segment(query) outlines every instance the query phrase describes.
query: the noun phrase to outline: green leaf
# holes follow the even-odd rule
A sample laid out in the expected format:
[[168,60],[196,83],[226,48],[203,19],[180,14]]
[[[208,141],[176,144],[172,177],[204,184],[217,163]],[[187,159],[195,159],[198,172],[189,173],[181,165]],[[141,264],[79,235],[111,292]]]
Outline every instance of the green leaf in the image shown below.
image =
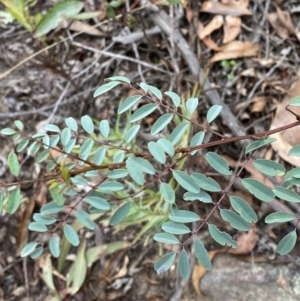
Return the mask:
[[230,223],[231,227],[238,230],[243,231],[248,231],[250,230],[250,226],[242,217],[235,213],[229,210],[225,209],[221,209],[220,212],[222,219]]
[[124,204],[115,211],[111,217],[109,223],[112,226],[114,226],[120,223],[129,213],[131,208],[131,203],[129,202],[127,202]]
[[277,247],[277,252],[281,255],[286,255],[291,252],[295,245],[297,240],[297,238],[296,229],[285,236],[279,243]]
[[99,125],[99,129],[101,134],[106,138],[109,136],[110,129],[109,122],[106,120],[102,120]]
[[171,186],[169,184],[162,182],[160,184],[160,192],[164,200],[169,203],[175,203],[175,193]]
[[42,248],[44,247],[40,247],[38,248],[30,254],[31,259],[36,259],[42,255],[44,249]]
[[290,180],[294,178],[298,178],[296,179],[300,178],[300,167],[295,167],[297,168],[294,168],[286,173],[284,177],[285,182],[286,181]]
[[289,202],[293,202],[298,203],[300,202],[300,196],[295,192],[283,187],[278,187],[280,186],[276,187],[273,190],[274,193],[277,197]]
[[154,111],[155,111],[158,106],[155,104],[146,104],[134,112],[130,118],[130,123],[137,121],[146,117],[152,113]]
[[239,213],[243,218],[245,220],[250,223],[252,222],[256,223],[258,220],[258,218],[255,212],[252,208],[246,201],[239,197],[235,196],[230,196],[230,202],[235,211]]
[[297,145],[293,147],[289,150],[288,154],[292,156],[299,157],[300,155],[300,145]]
[[177,170],[172,170],[173,176],[180,186],[181,186],[188,191],[195,193],[199,192],[200,189],[199,188],[197,184],[191,176],[186,174],[185,172]]
[[261,172],[264,174],[271,176],[277,176],[275,175],[282,176],[284,175],[286,170],[284,166],[278,163],[271,160],[262,159],[258,159],[253,161],[254,166]]
[[247,154],[257,149],[262,147],[275,141],[277,140],[274,138],[267,138],[265,139],[261,139],[255,140],[255,141],[251,143],[246,147],[245,154]]
[[3,129],[2,129],[0,133],[4,135],[12,135],[16,134],[16,131],[13,129],[9,128],[5,128]]
[[110,191],[112,192],[122,190],[124,188],[123,184],[116,181],[105,181],[105,182],[99,185],[98,188],[99,190],[106,191]]
[[188,192],[185,193],[183,198],[184,198],[185,201],[193,201],[198,200],[204,203],[212,203],[212,199],[210,195],[209,194],[205,192],[200,190],[200,191],[196,193]]
[[60,188],[58,187],[56,187],[52,189],[51,188],[50,193],[52,198],[57,205],[60,206],[64,205],[65,200],[63,195],[60,191]]
[[52,237],[49,242],[49,249],[53,257],[58,258],[60,254],[60,250],[59,239],[57,236],[52,236]]
[[181,123],[177,126],[176,127],[172,132],[168,138],[169,141],[174,145],[181,139],[189,125],[190,124],[186,122],[182,122],[184,123]]
[[211,224],[209,224],[208,227],[209,232],[213,239],[218,243],[224,246],[226,245],[236,248],[237,246],[236,240],[235,242],[230,235],[225,232],[220,231],[215,225]]
[[115,179],[121,178],[125,178],[128,174],[128,171],[125,169],[116,169],[112,171],[111,171],[107,174],[108,178]]
[[174,156],[175,152],[174,148],[171,142],[168,140],[164,138],[160,138],[157,142],[157,143],[163,150],[163,151],[171,156]]
[[28,225],[28,229],[32,231],[39,232],[47,232],[48,230],[45,224],[40,223],[36,222],[32,222]]
[[67,240],[70,244],[74,246],[78,246],[80,242],[77,232],[75,231],[73,227],[67,224],[65,224],[63,230],[65,236]]
[[79,1],[67,0],[69,1],[62,1],[55,4],[47,13],[42,19],[39,23],[35,31],[34,36],[36,37],[40,37],[48,33],[59,26],[60,22],[68,18],[78,14],[82,9],[84,5],[85,4]]
[[44,126],[44,130],[47,131],[60,133],[60,130],[58,126],[53,124],[46,124],[48,125]]
[[296,218],[295,217],[293,214],[285,212],[275,212],[270,214],[265,218],[265,222],[268,224],[275,223],[283,223],[288,222]]
[[27,244],[23,247],[23,248],[20,255],[21,257],[25,257],[31,254],[36,248],[38,244],[37,242],[31,242]]
[[37,163],[41,163],[45,161],[49,156],[50,152],[50,150],[46,149],[40,153],[37,157],[36,159]]
[[40,148],[40,146],[38,142],[36,141],[35,141],[28,147],[27,152],[28,156],[32,154],[34,154],[38,152]]
[[218,116],[222,109],[222,106],[218,105],[214,105],[208,110],[207,114],[207,118],[206,118],[208,123],[210,123]]
[[134,138],[137,134],[140,128],[140,125],[135,125],[128,129],[128,131],[126,133],[125,138],[125,142],[128,143]]
[[148,161],[144,159],[139,157],[132,156],[130,157],[131,161],[129,162],[133,162],[132,161],[136,164],[137,164],[140,169],[144,172],[152,175],[155,174],[155,169],[152,164]]
[[275,197],[275,195],[272,190],[260,182],[256,180],[249,178],[245,179],[243,179],[242,182],[243,186],[247,189],[259,199],[265,202],[269,202],[273,200]]
[[106,148],[99,148],[96,152],[94,156],[94,160],[93,160],[96,165],[101,165],[105,157],[106,153]]
[[138,85],[145,91],[143,92],[147,93],[149,89],[149,87],[146,83],[142,82]]
[[36,213],[33,216],[33,220],[38,223],[41,223],[45,225],[50,225],[56,222],[57,220],[55,218],[49,217],[45,217],[40,214]]
[[20,165],[16,154],[14,153],[10,153],[7,160],[7,163],[11,173],[16,177],[20,176],[19,175],[20,169]]
[[130,80],[127,78],[123,76],[112,76],[114,77],[110,77],[105,80],[114,81],[118,81],[123,82],[129,84],[130,84]]
[[221,174],[226,175],[232,175],[232,171],[229,170],[229,166],[227,162],[227,161],[217,154],[213,152],[208,152],[205,157],[211,167]]
[[128,171],[131,178],[139,185],[143,185],[145,180],[144,181],[144,177],[143,172],[141,168],[136,162],[134,159],[136,157],[130,156],[126,161],[126,167]]
[[186,102],[186,107],[188,111],[191,115],[193,114],[198,105],[198,98],[189,98]]
[[63,210],[64,208],[64,206],[60,206],[53,202],[49,203],[48,203],[43,206],[42,207],[40,210],[40,214],[43,216],[45,216],[57,213]]
[[73,117],[69,117],[65,119],[65,122],[68,127],[75,132],[77,132],[78,128],[78,126],[76,121]]
[[[56,136],[52,136],[50,139],[49,145],[52,147],[58,146],[57,145],[60,139],[60,136],[58,135],[54,135]],[[38,151],[32,151],[32,153],[36,153]],[[39,147],[39,144],[38,145]]]
[[121,83],[118,81],[112,81],[108,83],[101,86],[95,91],[93,96],[94,98],[99,96],[109,91]]
[[113,163],[119,163],[123,162],[125,154],[125,152],[123,151],[116,151],[114,156],[113,159]]
[[175,222],[182,223],[188,223],[195,222],[200,220],[200,217],[195,213],[190,211],[184,210],[176,210],[178,211],[173,211],[169,216],[170,220]]
[[[192,137],[190,144],[190,147],[197,146],[201,145],[203,141],[205,134],[205,132],[203,131],[201,131],[197,133]],[[198,150],[193,150],[195,151],[191,151],[191,155],[195,155],[196,154]]]
[[171,91],[166,91],[168,92],[164,92],[164,94],[171,98],[172,101],[176,108],[180,105],[181,100],[179,95],[178,94]]
[[186,226],[182,224],[173,222],[165,222],[162,226],[162,230],[168,233],[178,235],[186,234],[191,232],[191,230]]
[[91,138],[89,138],[85,140],[82,145],[80,149],[79,157],[80,159],[85,160],[89,157],[91,151],[94,145],[94,140]]
[[193,173],[191,176],[192,178],[199,187],[205,190],[213,192],[217,192],[222,191],[222,190],[219,184],[213,179],[209,177],[207,177],[203,174],[199,173]]
[[94,125],[92,120],[90,116],[86,115],[82,117],[81,118],[81,124],[84,130],[89,134],[93,134],[94,132]]
[[158,118],[154,124],[153,125],[151,131],[151,135],[155,135],[164,129],[171,121],[173,117],[173,114],[171,113],[167,113]]
[[91,230],[95,230],[95,225],[89,214],[82,210],[76,210],[76,217],[82,225]]
[[298,97],[293,98],[290,103],[289,105],[299,107],[300,105],[300,96],[296,96]]
[[120,105],[118,109],[118,114],[121,114],[125,112],[135,105],[143,96],[144,95],[132,95],[125,99]]
[[22,152],[27,146],[29,142],[29,139],[25,138],[27,139],[22,140],[18,145],[16,151],[18,152]]
[[154,266],[155,271],[159,274],[163,273],[170,269],[174,261],[176,256],[176,252],[170,252],[172,253],[167,253],[157,260]]
[[76,143],[76,139],[71,139],[68,144],[64,147],[64,151],[69,154],[73,149]]
[[182,278],[187,279],[189,278],[191,272],[190,267],[189,259],[187,253],[185,249],[183,249],[180,254],[179,256],[178,265],[179,271]]
[[66,146],[69,142],[72,136],[71,129],[69,127],[65,127],[67,128],[64,128],[61,134],[61,142],[63,146]]
[[150,85],[148,85],[148,91],[149,91],[153,94],[161,101],[162,99],[162,93],[159,89],[154,86]]
[[21,131],[24,129],[24,124],[19,120],[15,120],[14,123],[17,128]]
[[178,237],[177,239],[174,235],[167,233],[158,233],[154,235],[153,239],[158,242],[161,242],[169,244],[178,244],[179,242]]
[[163,164],[165,164],[166,160],[166,156],[163,150],[160,145],[153,141],[152,141],[148,143],[148,147],[149,151],[154,158],[159,162]]
[[105,196],[97,192],[93,192],[95,193],[91,193],[84,198],[83,201],[89,204],[97,209],[105,211],[110,210],[111,207],[107,200]]
[[195,243],[195,254],[198,261],[200,265],[204,267],[207,270],[211,270],[212,268],[211,260],[210,259],[209,255],[204,245],[200,239],[196,238]]
[[6,207],[7,212],[11,214],[15,213],[18,208],[19,208],[21,201],[21,197],[20,188],[16,188],[10,192],[8,198],[7,202]]

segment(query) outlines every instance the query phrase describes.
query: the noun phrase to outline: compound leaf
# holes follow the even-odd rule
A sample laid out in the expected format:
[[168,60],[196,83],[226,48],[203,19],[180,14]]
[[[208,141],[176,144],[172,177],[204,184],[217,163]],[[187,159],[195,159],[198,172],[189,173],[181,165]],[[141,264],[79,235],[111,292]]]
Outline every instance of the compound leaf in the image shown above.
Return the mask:
[[20,255],[21,257],[25,257],[31,254],[36,248],[38,244],[37,242],[31,242],[27,244],[23,247],[23,248]]
[[198,200],[204,203],[212,203],[212,199],[210,195],[209,194],[205,192],[200,190],[198,193],[186,192],[183,197],[185,201],[193,201]]
[[93,230],[95,229],[95,225],[89,214],[82,210],[76,210],[76,214],[75,214],[80,223],[87,228],[91,230]]
[[148,143],[148,147],[149,151],[154,158],[159,162],[163,164],[165,164],[166,160],[166,156],[163,150],[160,145],[153,141],[152,141]]
[[164,138],[160,138],[157,142],[157,143],[163,150],[163,151],[171,156],[174,156],[175,151],[173,146],[172,143],[168,140]]
[[186,102],[186,107],[188,111],[191,115],[193,114],[198,105],[198,98],[189,98]]
[[168,233],[178,235],[186,234],[191,232],[191,230],[186,226],[182,224],[174,222],[165,222],[162,226],[162,230],[163,230]]
[[76,121],[73,117],[69,117],[65,119],[65,122],[68,127],[75,132],[77,132],[78,128],[78,126]]
[[208,191],[214,192],[218,192],[222,190],[219,184],[213,179],[209,177],[207,177],[203,174],[199,173],[194,173],[191,175],[196,184],[201,188]]
[[118,81],[123,82],[129,84],[130,84],[130,80],[126,77],[122,76],[112,76],[114,77],[110,77],[105,80],[114,81]]
[[292,156],[299,157],[300,155],[300,145],[297,145],[293,147],[289,150],[288,154]]
[[174,145],[181,139],[184,133],[188,127],[190,125],[186,122],[182,122],[184,123],[181,123],[177,126],[176,127],[172,132],[168,138],[169,141]]
[[105,182],[99,185],[98,188],[99,190],[104,191],[108,191],[112,192],[122,190],[124,187],[122,183],[115,181],[105,181]]
[[136,136],[140,128],[140,125],[135,125],[131,127],[131,129],[130,127],[126,133],[125,138],[125,142],[128,143]]
[[53,124],[46,124],[48,125],[44,126],[44,130],[47,131],[55,132],[60,133],[60,130],[58,126]]
[[52,236],[52,237],[49,242],[49,249],[53,257],[58,258],[60,254],[60,250],[59,239],[57,236]]
[[172,101],[176,108],[180,105],[181,100],[179,95],[177,93],[170,91],[168,91],[164,93],[166,95],[171,98]]
[[95,91],[93,96],[94,98],[99,96],[109,91],[121,83],[118,81],[112,81],[108,83],[103,85],[96,89],[96,91]]
[[[201,145],[203,141],[205,135],[204,131],[201,131],[197,133],[192,137],[190,144],[190,147],[197,146]],[[193,150],[192,152],[191,150],[191,155],[195,155],[196,154],[198,150]]]
[[39,232],[47,232],[48,230],[45,224],[40,223],[36,222],[32,222],[28,225],[28,229],[32,231]]
[[106,138],[109,136],[110,129],[109,122],[106,120],[102,120],[99,125],[99,129],[101,134]]
[[11,214],[15,213],[18,208],[19,208],[21,201],[21,197],[20,188],[16,188],[10,192],[8,198],[6,208],[7,212]]

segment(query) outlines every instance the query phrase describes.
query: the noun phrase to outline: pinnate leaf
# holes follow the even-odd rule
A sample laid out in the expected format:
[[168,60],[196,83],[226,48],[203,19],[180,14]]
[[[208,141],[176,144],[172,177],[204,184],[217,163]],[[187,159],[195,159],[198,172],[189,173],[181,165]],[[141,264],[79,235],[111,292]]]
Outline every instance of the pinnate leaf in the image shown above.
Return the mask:
[[295,218],[293,214],[286,212],[275,212],[270,214],[265,218],[265,222],[268,224],[275,223],[281,223],[288,222],[294,219]]
[[172,172],[175,179],[178,183],[181,186],[188,191],[195,193],[199,192],[200,189],[199,188],[197,184],[191,176],[182,171],[177,170],[173,170],[173,172]]
[[180,274],[183,277],[181,278],[188,279],[189,277],[191,272],[189,260],[187,253],[185,249],[183,249],[180,254],[179,256],[178,263],[178,267]]
[[173,234],[165,233],[158,233],[154,235],[153,239],[156,241],[165,243],[170,244],[178,244],[179,242],[179,241]]
[[215,169],[215,170],[221,174],[226,175],[231,175],[232,173],[233,172],[229,170],[229,166],[227,162],[227,161],[217,154],[213,152],[208,152],[205,157],[210,166]]
[[247,189],[259,199],[265,202],[269,202],[273,200],[275,197],[275,195],[272,190],[265,185],[258,181],[250,178],[246,178],[248,179],[243,179],[242,182],[243,186]]
[[218,116],[222,109],[222,106],[218,105],[214,105],[208,110],[207,115],[207,122],[210,123]]
[[296,229],[285,236],[279,243],[277,247],[277,252],[281,255],[286,255],[291,252],[295,245],[297,240],[297,238]]
[[65,224],[63,230],[65,236],[67,240],[70,244],[74,246],[78,246],[80,242],[79,237],[77,233],[71,225]]
[[128,202],[124,204],[115,211],[110,219],[109,225],[114,226],[118,224],[129,214],[131,208],[131,204],[132,203]]
[[195,243],[195,254],[198,261],[200,265],[204,267],[207,270],[211,270],[212,268],[211,260],[210,259],[209,255],[204,245],[200,239],[196,238]]

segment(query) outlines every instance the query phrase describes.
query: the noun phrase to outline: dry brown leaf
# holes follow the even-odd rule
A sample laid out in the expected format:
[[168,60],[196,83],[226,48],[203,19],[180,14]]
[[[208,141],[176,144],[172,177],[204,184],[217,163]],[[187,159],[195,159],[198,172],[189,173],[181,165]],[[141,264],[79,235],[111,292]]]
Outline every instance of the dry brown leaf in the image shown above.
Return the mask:
[[251,252],[254,248],[255,247],[258,240],[257,228],[256,227],[254,223],[253,225],[252,223],[251,228],[246,234],[245,232],[243,233],[236,239],[237,243],[237,247],[234,249],[229,249],[228,252],[234,254],[247,254]]
[[64,28],[68,28],[73,31],[80,32],[84,32],[87,34],[95,36],[104,36],[104,34],[99,31],[99,30],[92,26],[91,26],[88,24],[78,20],[71,20],[67,21],[63,21],[61,26]]
[[267,18],[271,25],[274,29],[277,35],[283,39],[287,39],[289,36],[289,31],[284,27],[279,18],[277,13],[269,13],[267,17]]
[[[220,51],[220,47],[209,37],[208,36],[206,37],[202,40],[208,48],[212,49],[216,51]],[[198,22],[198,36],[200,36],[200,34],[204,28],[203,24],[199,21]]]
[[229,4],[225,4],[220,2],[210,1],[206,1],[201,5],[200,12],[203,12],[215,14],[228,15],[232,16],[237,17],[244,15],[251,15],[252,13],[245,7],[236,2],[233,2]]
[[259,44],[255,44],[251,42],[235,41],[232,42],[221,47],[221,51],[213,56],[210,60],[209,63],[211,63],[224,60],[234,59],[244,57],[248,57],[255,56],[258,54],[259,50]]
[[239,17],[233,17],[229,15],[225,17],[224,32],[223,44],[225,44],[235,40],[238,35],[240,34],[241,30],[241,18]]
[[281,23],[291,34],[295,34],[295,28],[292,22],[289,12],[285,11],[282,11],[277,5],[277,15]]
[[[273,148],[278,154],[281,158],[293,165],[300,166],[300,158],[298,157],[290,156],[288,153],[291,148],[299,143],[300,139],[300,134],[299,127],[295,127],[286,131],[278,133],[271,136],[278,140],[271,144]],[[294,118],[289,112],[284,109],[289,104],[292,99],[300,94],[300,77],[291,87],[289,91],[289,95],[285,97],[285,99],[279,105],[272,123],[270,129],[274,129],[280,127],[289,123],[293,122]],[[293,107],[291,110],[297,114],[300,114],[300,107]]]
[[252,106],[250,110],[251,113],[262,112],[268,102],[268,97],[264,96],[260,96],[262,97],[255,97],[251,100],[252,104]]
[[[199,283],[201,279],[204,275],[206,273],[206,269],[200,265],[199,264],[195,264],[192,275],[192,282],[194,289],[198,296],[203,296],[203,295],[200,289],[200,283]],[[224,249],[218,250],[208,251],[210,260],[212,260],[217,253],[222,252],[225,250]]]
[[224,23],[224,17],[220,15],[217,15],[212,18],[212,20],[200,31],[199,29],[198,32],[199,38],[202,40],[209,35],[214,31],[220,28],[221,28]]

